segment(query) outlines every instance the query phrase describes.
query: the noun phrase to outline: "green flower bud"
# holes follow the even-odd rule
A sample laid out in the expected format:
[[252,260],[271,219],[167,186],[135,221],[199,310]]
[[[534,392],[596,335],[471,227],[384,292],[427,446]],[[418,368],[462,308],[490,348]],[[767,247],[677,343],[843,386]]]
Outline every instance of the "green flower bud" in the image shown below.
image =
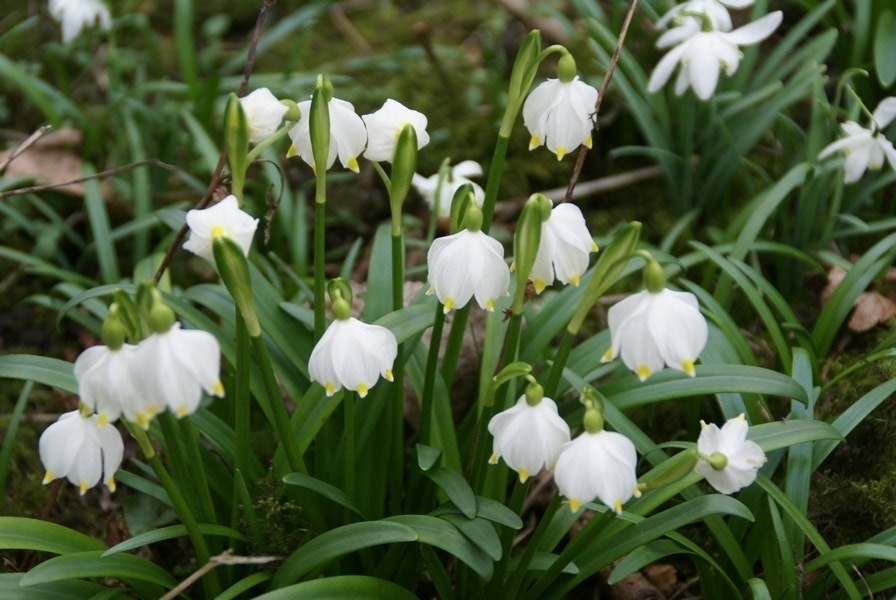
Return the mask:
[[301,115],[296,102],[290,99],[283,99],[279,101],[288,109],[284,116],[284,121],[298,121]]
[[118,314],[117,305],[113,304],[110,308],[109,313],[102,325],[101,336],[104,343],[109,349],[114,350],[120,349],[124,344],[127,337],[127,330]]
[[483,221],[482,211],[474,202],[470,202],[464,219],[464,227],[471,232],[476,232],[481,230]]
[[408,193],[416,169],[418,149],[418,144],[416,130],[410,123],[406,123],[402,128],[399,133],[393,156],[389,189],[390,205],[392,216],[392,235],[400,235],[402,206]]
[[126,338],[135,342],[140,340],[144,337],[142,327],[140,316],[140,310],[132,297],[121,289],[117,289],[112,293],[113,301],[110,307],[110,315],[113,310],[116,317],[125,329],[126,333]]
[[666,278],[663,268],[657,261],[651,258],[647,262],[643,270],[643,277],[645,286],[648,291],[652,293],[659,293],[665,288]]
[[222,281],[230,294],[245,323],[248,332],[251,337],[255,338],[261,335],[261,327],[253,304],[252,289],[247,260],[245,255],[239,245],[232,239],[226,236],[220,235],[213,238],[212,245],[215,262]]
[[350,284],[340,277],[330,280],[327,286],[327,291],[332,303],[334,303],[339,299],[345,300],[350,305],[353,299],[353,293]]
[[318,75],[317,82],[313,93],[309,113],[309,128],[314,166],[314,172],[319,177],[323,177],[326,171],[330,140],[330,118],[328,102],[332,95],[332,84],[322,75]]
[[604,419],[600,410],[593,408],[587,408],[583,418],[583,426],[586,432],[593,434],[602,431],[604,426]]
[[562,82],[567,83],[575,79],[577,72],[576,64],[574,59],[570,53],[564,49],[558,62],[557,67],[557,71],[558,79]]
[[540,403],[544,396],[544,390],[542,386],[534,382],[528,385],[524,393],[528,406],[535,406]]
[[242,202],[243,192],[243,184],[248,166],[249,137],[247,120],[241,104],[236,94],[232,93],[228,96],[225,108],[224,123],[224,129],[225,145],[232,178],[231,189],[232,193]]
[[165,333],[172,327],[176,320],[175,312],[161,301],[158,301],[154,303],[147,316],[148,326],[153,333]]
[[674,456],[669,458],[656,468],[649,479],[638,484],[638,489],[642,491],[657,489],[673,484],[679,481],[683,478],[691,474],[698,460],[697,452],[692,449],[680,452]]
[[349,319],[351,316],[351,306],[349,302],[341,297],[338,297],[332,301],[332,311],[335,319],[343,321]]
[[711,465],[714,470],[718,471],[722,471],[727,467],[728,461],[727,456],[719,452],[714,452],[711,456],[700,455],[700,458],[704,459]]
[[468,207],[475,205],[473,187],[472,183],[465,183],[457,188],[452,199],[449,221],[451,233],[456,233],[462,227],[465,220],[465,215]]
[[631,222],[617,232],[607,246],[601,253],[580,304],[567,327],[567,331],[574,335],[578,333],[590,310],[611,285],[613,285],[627,264],[627,260],[639,242],[642,224],[638,222]]
[[533,194],[527,201],[523,208],[517,224],[517,228],[514,238],[514,267],[517,274],[513,300],[511,308],[513,314],[521,314],[528,278],[535,260],[541,237],[542,224],[545,219],[544,212],[545,205],[550,212],[550,201],[541,194]]
[[539,30],[532,30],[523,41],[516,57],[510,79],[507,104],[499,132],[500,137],[509,138],[516,117],[533,83],[541,57],[541,36]]

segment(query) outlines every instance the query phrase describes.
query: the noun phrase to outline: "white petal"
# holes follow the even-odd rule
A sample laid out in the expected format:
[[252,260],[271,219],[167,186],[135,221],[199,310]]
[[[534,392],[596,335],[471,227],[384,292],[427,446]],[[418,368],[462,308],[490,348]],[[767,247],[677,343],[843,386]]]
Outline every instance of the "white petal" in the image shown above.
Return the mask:
[[726,40],[739,46],[751,45],[759,42],[765,39],[775,31],[782,21],[783,15],[781,11],[775,11],[764,16],[757,20],[732,31],[718,34],[725,37]]
[[695,40],[688,55],[689,64],[682,66],[688,70],[691,84],[696,96],[702,100],[706,100],[712,96],[717,85],[720,69],[720,64],[718,58],[714,52],[712,34],[701,33]]
[[880,102],[874,111],[873,118],[879,129],[885,129],[896,117],[896,97],[888,97]]
[[673,48],[665,54],[656,66],[650,77],[647,87],[647,91],[652,93],[657,91],[665,85],[677,65],[688,48],[689,41]]

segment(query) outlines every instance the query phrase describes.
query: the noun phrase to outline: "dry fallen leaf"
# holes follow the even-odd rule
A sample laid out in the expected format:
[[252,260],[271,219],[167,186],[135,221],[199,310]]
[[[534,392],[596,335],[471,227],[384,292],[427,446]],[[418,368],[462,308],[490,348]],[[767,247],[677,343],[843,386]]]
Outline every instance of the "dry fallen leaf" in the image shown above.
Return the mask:
[[[896,303],[875,291],[865,291],[859,295],[853,304],[853,310],[847,325],[851,331],[858,333],[866,332],[896,315]],[[828,283],[819,296],[823,304],[827,302],[846,275],[846,270],[833,265],[828,271],[827,277]]]

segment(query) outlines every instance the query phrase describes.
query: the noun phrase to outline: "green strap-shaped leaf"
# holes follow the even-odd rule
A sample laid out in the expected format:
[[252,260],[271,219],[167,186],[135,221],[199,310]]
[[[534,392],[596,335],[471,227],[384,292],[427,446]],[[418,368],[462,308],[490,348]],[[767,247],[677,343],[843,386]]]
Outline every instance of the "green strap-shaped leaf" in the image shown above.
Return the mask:
[[796,444],[818,440],[843,440],[842,435],[831,425],[825,422],[813,420],[809,421],[779,421],[751,426],[747,437],[754,441],[766,452],[791,446]]
[[79,532],[57,524],[41,520],[19,517],[0,517],[0,549],[32,550],[57,554],[65,554],[73,552],[104,550],[105,546],[100,542]]
[[412,304],[396,311],[391,312],[378,319],[375,323],[391,330],[399,343],[404,341],[432,326],[434,319],[433,304],[429,302],[422,302],[416,304]]
[[385,522],[398,523],[411,528],[417,534],[419,542],[440,548],[453,555],[466,564],[485,580],[490,579],[493,573],[494,564],[485,552],[461,533],[457,528],[443,519],[426,515],[399,515],[386,519]]
[[452,469],[444,467],[439,467],[424,471],[424,474],[443,490],[448,497],[467,519],[472,519],[476,517],[477,504],[475,496],[469,484],[460,473]]
[[284,587],[257,597],[256,600],[387,600],[416,600],[416,596],[405,588],[386,580],[367,576],[338,576],[336,577],[323,578]]
[[267,581],[271,578],[270,573],[264,572],[257,572],[238,581],[231,586],[215,598],[215,600],[233,600],[239,597],[249,589]]
[[351,511],[362,518],[365,518],[362,512],[346,493],[337,487],[308,475],[300,473],[290,473],[283,477],[284,483],[304,488],[315,492]]
[[52,558],[32,568],[21,580],[21,586],[27,586],[62,581],[96,577],[101,578],[112,577],[128,582],[137,587],[141,582],[150,584],[150,586],[138,586],[146,588],[160,586],[165,589],[170,589],[177,585],[177,581],[160,566],[134,555],[122,553],[107,557],[102,557],[102,551],[74,552]]
[[653,375],[645,382],[641,383],[633,376],[612,383],[602,388],[604,395],[610,398],[617,408],[624,409],[661,400],[727,392],[754,393],[793,399],[803,403],[807,402],[806,392],[800,384],[787,375],[768,369],[743,365],[701,365],[696,367],[696,377],[692,378],[672,370],[667,369]]
[[894,33],[896,29],[896,13],[892,10],[884,10],[878,19],[874,40],[874,62],[877,75],[882,87],[889,88],[896,80],[896,43],[896,37]]
[[42,356],[22,354],[0,355],[0,378],[27,380],[53,387],[73,393],[77,393],[77,384],[74,376],[72,363],[63,360]]
[[317,570],[331,561],[361,549],[377,545],[416,541],[419,537],[415,529],[408,525],[399,522],[381,521],[372,521],[346,525],[325,532],[306,543],[290,555],[282,564],[275,574],[272,585],[277,588],[287,585]]
[[466,537],[484,551],[492,560],[496,561],[500,560],[502,553],[501,541],[491,523],[481,518],[470,519],[461,514],[453,513],[449,513],[442,516],[441,518],[453,525]]
[[108,590],[103,586],[95,583],[83,581],[70,581],[50,583],[28,587],[22,587],[20,583],[25,574],[21,573],[2,573],[0,577],[0,598],[22,600],[82,600],[86,598],[91,598]]
[[[172,525],[153,530],[133,537],[120,543],[105,551],[102,556],[105,557],[173,538],[184,537],[188,535],[185,525]],[[213,524],[199,524],[199,530],[204,535],[215,535],[245,541],[245,537],[239,532],[229,527]]]

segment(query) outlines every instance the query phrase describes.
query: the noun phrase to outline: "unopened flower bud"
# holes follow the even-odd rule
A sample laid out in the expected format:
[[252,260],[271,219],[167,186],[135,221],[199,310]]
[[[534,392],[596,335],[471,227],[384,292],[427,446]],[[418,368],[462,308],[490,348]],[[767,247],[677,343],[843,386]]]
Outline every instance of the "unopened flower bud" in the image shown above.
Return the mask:
[[222,281],[230,294],[245,323],[249,335],[254,338],[261,335],[261,327],[254,306],[252,296],[252,289],[247,259],[237,242],[226,236],[220,235],[213,238],[212,243],[214,259]]
[[645,287],[649,292],[654,294],[660,292],[665,288],[666,278],[663,268],[656,260],[650,258],[643,270],[643,276]]
[[558,78],[561,82],[568,83],[575,79],[577,72],[575,60],[569,52],[563,52],[557,64],[557,72]]

